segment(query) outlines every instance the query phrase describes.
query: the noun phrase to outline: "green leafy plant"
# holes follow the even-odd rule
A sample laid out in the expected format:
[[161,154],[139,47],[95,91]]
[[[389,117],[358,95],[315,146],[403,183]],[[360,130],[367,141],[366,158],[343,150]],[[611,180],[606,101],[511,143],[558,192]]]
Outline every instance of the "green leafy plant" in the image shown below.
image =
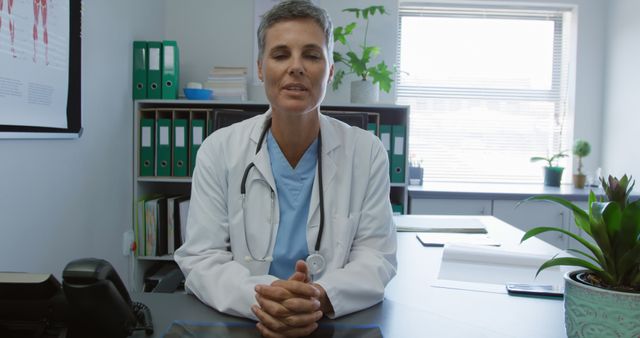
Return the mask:
[[[578,257],[554,257],[541,265],[536,275],[545,269],[554,266],[577,266],[590,270],[587,277],[590,283],[596,286],[622,291],[640,292],[640,199],[629,204],[629,197],[634,185],[631,178],[625,175],[620,179],[610,176],[607,181],[600,177],[607,199],[602,198],[598,201],[592,190],[589,195],[588,210],[584,210],[572,203],[560,197],[548,195],[535,196],[523,201],[536,200],[544,200],[560,204],[573,212],[576,225],[585,233],[584,237],[570,231],[555,227],[536,227],[526,232],[522,239],[524,241],[539,234],[550,231],[560,232],[569,236],[586,247],[591,252],[585,252],[574,249],[568,249]],[[591,237],[595,241],[594,245],[585,236]]]
[[372,6],[361,9],[355,8],[348,8],[343,10],[343,12],[350,12],[354,14],[356,18],[364,20],[365,24],[363,43],[356,49],[352,48],[351,44],[346,39],[352,35],[357,26],[357,22],[352,22],[344,26],[339,26],[335,27],[333,33],[334,37],[334,41],[343,44],[349,49],[344,55],[338,52],[333,51],[333,59],[336,64],[341,64],[347,67],[348,71],[343,69],[339,69],[335,72],[332,84],[333,90],[337,90],[342,83],[344,76],[348,74],[354,74],[364,81],[371,77],[373,84],[378,83],[381,90],[389,92],[391,87],[393,71],[388,68],[384,61],[374,65],[369,65],[372,61],[380,52],[380,48],[376,46],[367,45],[368,30],[369,26],[369,18],[377,13],[382,14],[387,14],[384,6]]
[[[567,157],[566,150],[563,150],[558,153],[551,155],[553,156],[547,157],[531,157],[530,160],[532,162],[545,161],[548,163],[548,167],[557,167],[558,165],[558,161],[560,158]],[[554,162],[555,160],[555,164],[554,166]]]
[[574,144],[573,149],[573,154],[578,157],[578,174],[582,175],[582,169],[583,165],[582,162],[582,158],[587,156],[590,154],[591,148],[590,144],[586,141],[585,140],[577,139]]

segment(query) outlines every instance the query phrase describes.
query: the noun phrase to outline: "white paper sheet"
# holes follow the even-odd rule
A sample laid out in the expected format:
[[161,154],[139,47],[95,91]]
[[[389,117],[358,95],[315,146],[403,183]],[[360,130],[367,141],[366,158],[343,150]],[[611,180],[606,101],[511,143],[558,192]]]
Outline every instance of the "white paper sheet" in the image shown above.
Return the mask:
[[554,256],[553,254],[545,255],[511,250],[495,247],[462,245],[458,244],[446,244],[444,250],[438,280],[431,286],[489,292],[507,293],[504,284],[513,282],[518,283],[546,284],[558,286],[563,286],[563,274],[571,269],[556,267],[545,269],[536,277],[536,272],[543,263]]

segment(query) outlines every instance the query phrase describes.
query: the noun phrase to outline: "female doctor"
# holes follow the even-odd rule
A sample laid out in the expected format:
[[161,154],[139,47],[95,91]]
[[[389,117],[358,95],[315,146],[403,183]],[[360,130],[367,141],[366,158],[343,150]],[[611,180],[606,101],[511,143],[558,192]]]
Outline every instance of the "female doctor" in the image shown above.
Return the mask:
[[282,1],[263,16],[258,30],[259,50],[258,70],[271,108],[264,114],[216,131],[205,140],[198,153],[193,181],[185,244],[175,252],[175,258],[186,277],[186,288],[205,303],[222,312],[258,320],[257,327],[266,337],[289,337],[309,335],[323,315],[334,318],[372,306],[382,300],[385,286],[396,273],[396,241],[389,198],[388,154],[379,140],[371,133],[345,124],[320,113],[320,106],[333,73],[332,51],[333,45],[332,24],[326,12],[306,0]]

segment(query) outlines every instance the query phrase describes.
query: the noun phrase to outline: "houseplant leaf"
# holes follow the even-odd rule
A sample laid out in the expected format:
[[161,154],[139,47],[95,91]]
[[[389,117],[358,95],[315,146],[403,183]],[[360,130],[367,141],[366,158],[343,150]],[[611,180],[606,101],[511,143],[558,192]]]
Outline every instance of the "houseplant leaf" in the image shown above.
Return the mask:
[[344,70],[340,69],[334,73],[334,76],[332,82],[332,88],[335,90],[339,87],[342,82],[343,78],[345,74]]
[[603,218],[607,226],[607,230],[609,239],[612,244],[615,244],[615,240],[621,227],[622,217],[622,213],[621,208],[619,204],[614,202],[613,203],[609,202],[603,210]]
[[346,8],[348,9],[344,9],[343,12],[351,12],[355,14],[356,18],[359,18],[360,16],[360,9],[356,8]]
[[357,25],[355,22],[353,22],[344,27],[344,36],[348,36],[348,35],[352,34],[353,31]]
[[344,57],[339,53],[334,51],[333,53],[333,57],[334,63],[344,62]]
[[627,206],[622,213],[622,218],[620,230],[615,239],[616,245],[620,252],[625,252],[631,249],[639,241],[638,238],[640,235],[640,199],[628,205]]
[[597,260],[594,256],[590,255],[589,254],[577,249],[572,249],[570,248],[565,251],[570,252],[571,252],[579,254],[585,257],[590,259],[595,262],[597,262]]
[[355,53],[350,51],[346,53],[347,56],[352,69],[355,74],[356,74],[364,80],[366,80],[366,63],[358,57]]
[[608,204],[613,202],[595,202],[590,205],[591,226],[592,236],[602,251],[607,261],[607,265],[613,267],[612,263],[613,253],[609,236],[609,232],[603,216],[604,210]]
[[619,261],[618,268],[620,279],[617,283],[626,284],[627,281],[624,281],[624,278],[629,278],[628,282],[631,282],[635,276],[634,277],[634,272],[638,275],[638,267],[640,264],[640,241],[635,246],[624,254]]
[[573,257],[561,257],[557,258],[553,258],[543,263],[536,273],[536,278],[539,273],[545,269],[555,266],[572,266],[583,267],[591,271],[605,280],[608,284],[612,284],[613,278],[605,271],[599,267],[585,260]]
[[391,85],[392,80],[391,79],[391,71],[389,70],[384,62],[378,64],[378,66],[374,68],[370,68],[368,71],[372,78],[373,83],[379,83],[380,89],[386,91],[384,92],[389,92]]
[[346,45],[346,38],[343,32],[343,27],[336,27],[333,32],[334,40],[334,42],[339,42],[343,44],[344,45]]
[[518,203],[516,207],[523,203],[529,201],[538,200],[549,201],[560,205],[565,207],[573,212],[576,224],[578,226],[584,231],[591,235],[591,230],[589,224],[589,216],[586,211],[585,211],[576,205],[560,197],[549,195],[538,195],[526,199]]
[[597,259],[594,260],[601,265],[606,261],[601,251],[598,247],[577,235],[567,230],[555,227],[537,227],[532,229],[531,229],[525,233],[521,240],[521,243],[526,240],[532,237],[545,232],[551,231],[555,231],[563,233],[571,237],[583,245],[591,251]]
[[363,53],[362,60],[365,64],[369,62],[370,61],[372,57],[374,57],[378,55],[380,51],[380,48],[375,46],[370,46],[366,47],[362,47],[363,49]]

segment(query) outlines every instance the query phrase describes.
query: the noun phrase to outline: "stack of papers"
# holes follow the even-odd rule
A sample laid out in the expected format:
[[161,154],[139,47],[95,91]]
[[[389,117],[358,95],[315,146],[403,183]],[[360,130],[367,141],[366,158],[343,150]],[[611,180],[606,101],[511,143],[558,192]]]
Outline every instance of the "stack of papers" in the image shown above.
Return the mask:
[[543,263],[553,257],[555,254],[540,254],[510,250],[495,247],[447,244],[444,249],[438,280],[431,286],[501,293],[506,293],[505,283],[542,284],[553,285],[559,287],[563,285],[563,274],[570,269],[555,266],[544,270],[536,278],[535,273]]
[[483,223],[476,217],[470,216],[449,216],[403,215],[401,216],[394,216],[394,221],[397,231],[402,232],[424,232],[447,233],[487,234],[487,230]]
[[207,82],[205,82],[204,87],[214,90],[213,91],[214,100],[237,101],[246,101],[248,97],[247,90],[247,71],[246,67],[214,67],[209,76]]

